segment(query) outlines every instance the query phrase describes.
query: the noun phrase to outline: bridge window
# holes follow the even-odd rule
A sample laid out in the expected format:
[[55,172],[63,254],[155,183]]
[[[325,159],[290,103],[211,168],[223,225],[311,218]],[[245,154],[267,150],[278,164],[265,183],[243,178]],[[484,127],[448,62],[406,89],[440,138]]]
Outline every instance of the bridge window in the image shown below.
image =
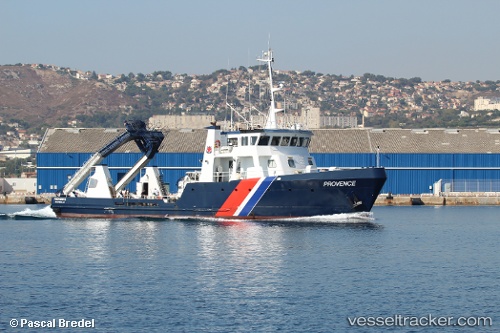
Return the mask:
[[238,138],[229,138],[228,141],[228,145],[231,146],[238,146]]
[[282,146],[288,146],[290,142],[290,137],[283,137],[280,144]]
[[268,167],[271,168],[276,168],[276,164],[275,160],[271,159],[269,160],[268,161]]
[[247,146],[248,144],[248,136],[243,136],[241,139],[241,145],[243,146]]
[[278,146],[280,141],[281,137],[277,136],[273,136],[271,141],[271,145],[274,146]]
[[257,141],[257,138],[259,137],[255,136],[251,136],[250,139],[250,144],[252,145],[256,145]]
[[314,165],[313,162],[312,158],[310,156],[308,159],[308,165],[314,166],[312,165]]
[[311,138],[305,137],[300,137],[299,140],[299,146],[304,147],[308,147],[310,139]]
[[258,145],[263,146],[267,146],[269,143],[270,137],[268,136],[261,136],[259,139]]
[[293,146],[297,146],[298,138],[296,137],[292,137],[291,140],[291,144],[289,145]]

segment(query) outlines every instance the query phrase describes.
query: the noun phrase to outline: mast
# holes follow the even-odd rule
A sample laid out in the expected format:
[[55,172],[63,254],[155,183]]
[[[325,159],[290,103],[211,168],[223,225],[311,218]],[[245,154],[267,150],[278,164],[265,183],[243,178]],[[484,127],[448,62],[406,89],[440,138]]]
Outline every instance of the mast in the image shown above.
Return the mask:
[[283,111],[283,109],[276,108],[275,102],[274,93],[281,90],[281,88],[277,88],[273,87],[272,70],[271,62],[274,62],[273,53],[270,47],[267,52],[264,52],[262,57],[256,60],[266,63],[268,68],[270,91],[271,98],[270,99],[270,105],[269,110],[264,128],[269,129],[277,129],[276,117],[276,113]]

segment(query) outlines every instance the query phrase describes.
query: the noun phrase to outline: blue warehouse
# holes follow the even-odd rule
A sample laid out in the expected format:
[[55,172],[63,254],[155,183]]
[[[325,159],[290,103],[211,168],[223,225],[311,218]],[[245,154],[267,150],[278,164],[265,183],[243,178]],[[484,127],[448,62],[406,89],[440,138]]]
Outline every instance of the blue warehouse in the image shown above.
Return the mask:
[[[388,179],[381,193],[406,194],[429,193],[439,180],[442,192],[454,186],[460,191],[500,192],[500,129],[325,129],[313,130],[314,135],[309,149],[319,168],[333,166],[345,168],[374,166],[379,165],[386,167]],[[123,129],[98,129],[57,128],[47,130],[37,154],[37,194],[54,193],[60,190],[83,164],[104,145],[124,131]],[[149,164],[157,166],[162,174],[164,182],[169,184],[171,192],[177,191],[177,182],[187,171],[200,170],[205,140],[205,130],[201,129],[163,130],[165,137],[158,153]],[[103,164],[107,164],[115,184],[142,155],[134,143],[129,142],[114,153],[104,159]],[[135,192],[135,181],[130,183],[130,190]],[[86,181],[80,185],[81,191],[85,189]]]

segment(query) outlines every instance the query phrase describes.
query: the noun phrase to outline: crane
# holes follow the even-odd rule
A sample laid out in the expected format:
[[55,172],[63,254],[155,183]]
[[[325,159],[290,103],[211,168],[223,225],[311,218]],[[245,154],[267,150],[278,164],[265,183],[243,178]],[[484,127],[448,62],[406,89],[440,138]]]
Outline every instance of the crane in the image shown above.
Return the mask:
[[115,138],[104,146],[97,152],[79,169],[68,183],[62,189],[61,194],[66,196],[75,190],[90,173],[93,167],[101,162],[105,158],[122,146],[128,142],[134,140],[139,149],[144,155],[115,186],[115,193],[124,188],[137,174],[155,155],[158,151],[160,145],[164,138],[163,132],[154,130],[148,130],[145,123],[140,120],[128,120],[124,123],[126,131]]

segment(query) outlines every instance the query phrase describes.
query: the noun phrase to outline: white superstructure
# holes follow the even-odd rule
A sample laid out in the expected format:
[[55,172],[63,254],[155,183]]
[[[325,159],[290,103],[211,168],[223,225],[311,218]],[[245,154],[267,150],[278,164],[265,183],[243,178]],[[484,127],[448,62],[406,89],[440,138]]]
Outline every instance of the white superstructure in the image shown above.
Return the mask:
[[186,183],[195,181],[206,182],[225,182],[233,180],[313,172],[317,171],[316,164],[308,149],[312,134],[310,130],[301,130],[299,125],[294,125],[290,128],[280,128],[277,123],[276,115],[284,109],[276,108],[275,93],[282,89],[273,86],[271,65],[274,60],[272,50],[268,49],[259,60],[266,63],[269,76],[270,94],[270,104],[265,123],[264,128],[239,129],[231,131],[223,131],[220,126],[214,125],[207,128],[207,136],[202,164],[201,173],[191,173],[178,184],[181,192]]

